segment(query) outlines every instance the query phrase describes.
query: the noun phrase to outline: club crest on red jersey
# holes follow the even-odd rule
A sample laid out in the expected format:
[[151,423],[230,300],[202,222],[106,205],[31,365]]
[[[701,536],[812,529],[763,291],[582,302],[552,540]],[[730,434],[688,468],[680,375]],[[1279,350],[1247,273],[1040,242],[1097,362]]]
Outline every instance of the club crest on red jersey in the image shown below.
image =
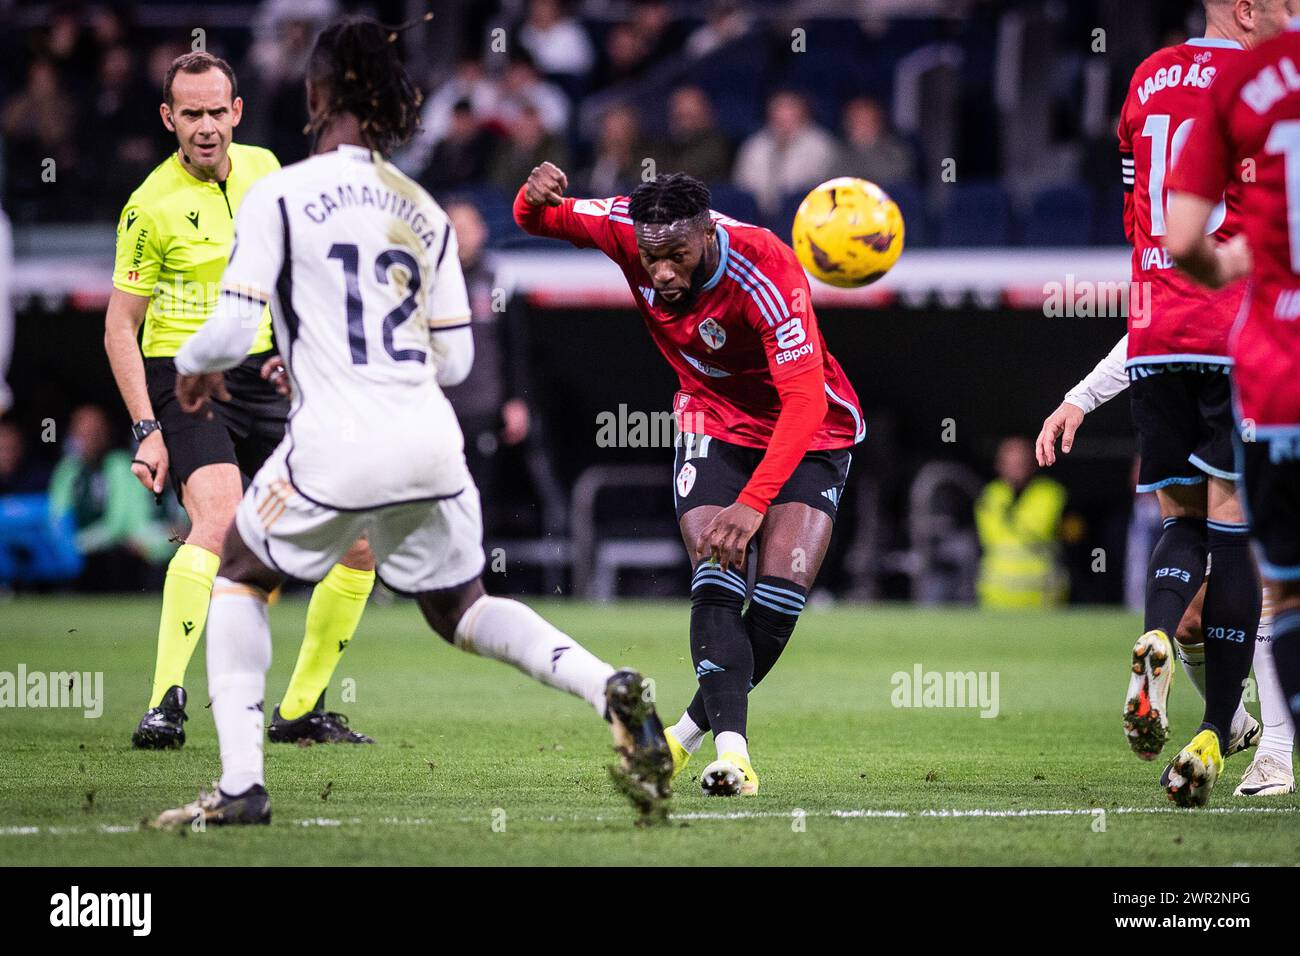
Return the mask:
[[699,325],[698,331],[702,339],[711,350],[719,350],[726,342],[726,332],[714,318],[708,317]]

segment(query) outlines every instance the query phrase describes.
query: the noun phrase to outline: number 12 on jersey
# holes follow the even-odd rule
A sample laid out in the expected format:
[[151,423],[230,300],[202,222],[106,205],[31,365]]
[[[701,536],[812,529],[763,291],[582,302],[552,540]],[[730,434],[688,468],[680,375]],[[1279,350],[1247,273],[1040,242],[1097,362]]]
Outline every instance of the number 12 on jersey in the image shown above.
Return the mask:
[[[407,271],[407,294],[398,305],[383,317],[381,341],[385,350],[394,361],[426,362],[426,352],[417,348],[396,348],[393,336],[397,328],[407,321],[416,310],[416,297],[421,285],[419,266],[413,255],[403,249],[391,248],[379,253],[374,262],[374,277],[382,285],[390,285],[390,270],[397,265]],[[365,365],[370,361],[364,319],[364,307],[360,290],[359,273],[360,254],[357,245],[348,243],[334,243],[329,250],[326,258],[337,259],[342,265],[346,287],[345,304],[348,340],[353,365]]]

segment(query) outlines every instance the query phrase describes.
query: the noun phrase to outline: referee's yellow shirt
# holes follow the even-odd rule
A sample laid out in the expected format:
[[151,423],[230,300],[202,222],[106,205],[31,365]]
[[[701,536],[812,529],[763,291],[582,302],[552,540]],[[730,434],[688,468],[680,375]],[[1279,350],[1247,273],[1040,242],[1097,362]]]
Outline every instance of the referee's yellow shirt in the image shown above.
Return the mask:
[[[246,191],[259,179],[281,167],[273,154],[266,149],[233,143],[229,146],[230,171],[225,183],[201,181],[188,172],[175,152],[154,169],[127,202],[117,228],[114,287],[127,293],[150,297],[143,328],[142,351],[146,357],[173,357],[186,339],[207,320],[216,304],[220,280],[232,248],[235,215]],[[264,311],[259,330],[249,355],[272,349],[270,312]]]

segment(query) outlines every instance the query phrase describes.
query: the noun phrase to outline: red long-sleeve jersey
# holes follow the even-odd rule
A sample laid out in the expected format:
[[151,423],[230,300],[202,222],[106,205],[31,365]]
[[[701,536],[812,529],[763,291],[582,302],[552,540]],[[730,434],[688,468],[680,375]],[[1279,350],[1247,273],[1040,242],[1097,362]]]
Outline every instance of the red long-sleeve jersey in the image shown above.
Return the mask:
[[[1243,298],[1243,282],[1222,290],[1206,290],[1176,268],[1162,244],[1166,229],[1168,175],[1192,130],[1198,109],[1207,98],[1218,75],[1244,53],[1238,42],[1216,38],[1198,38],[1158,50],[1135,70],[1121,113],[1118,130],[1125,190],[1124,219],[1126,235],[1133,247],[1132,272],[1135,293],[1146,287],[1150,294],[1130,299],[1128,366],[1192,361],[1228,365],[1228,335]],[[1232,186],[1216,198],[1221,201],[1209,224],[1219,242],[1241,231],[1240,189]]]
[[[1238,58],[1214,84],[1197,117],[1195,126],[1171,176],[1170,188],[1212,201],[1226,189],[1241,191],[1243,229],[1250,248],[1253,267],[1246,304],[1231,336],[1231,354],[1234,361],[1234,394],[1238,420],[1251,423],[1257,437],[1300,436],[1300,191],[1295,188],[1300,170],[1300,21],[1294,20],[1286,31]],[[1252,180],[1242,184],[1242,169],[1253,170]]]
[[640,262],[627,197],[564,199],[558,207],[529,205],[522,187],[514,201],[514,219],[528,233],[567,240],[577,246],[599,248],[621,268],[651,337],[680,379],[673,407],[682,430],[767,451],[737,500],[763,513],[807,451],[849,448],[866,435],[857,395],[838,363],[826,348],[813,311],[807,279],[792,250],[768,230],[713,213],[721,252],[718,268],[702,288],[689,312],[674,312],[656,305],[652,280]]

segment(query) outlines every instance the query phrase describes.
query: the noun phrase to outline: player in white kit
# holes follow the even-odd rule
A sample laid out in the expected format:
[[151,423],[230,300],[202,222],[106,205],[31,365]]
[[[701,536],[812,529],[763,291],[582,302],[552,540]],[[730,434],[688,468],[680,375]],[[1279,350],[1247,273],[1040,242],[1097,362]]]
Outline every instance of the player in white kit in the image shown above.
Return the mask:
[[360,535],[368,537],[382,582],[414,598],[435,632],[466,651],[508,662],[542,682],[585,699],[611,726],[622,761],[619,785],[643,810],[661,810],[672,770],[667,743],[642,676],[604,663],[520,602],[487,596],[479,579],[484,566],[478,493],[466,468],[461,430],[441,387],[464,380],[474,359],[469,308],[452,226],[433,198],[384,159],[413,129],[420,102],[386,29],[368,18],[348,18],[326,29],[317,40],[308,71],[308,106],[315,135],[314,156],[263,178],[248,192],[238,214],[235,239],[215,313],[176,356],[178,398],[187,412],[202,414],[208,397],[223,392],[222,373],[247,354],[263,306],[269,302],[293,400],[285,438],[248,487],[224,546],[208,620],[208,685],[220,742],[223,775],[213,792],[158,817],[157,825],[269,823],[270,805],[263,778],[263,692],[272,647],[265,597],[287,576],[318,582]]

